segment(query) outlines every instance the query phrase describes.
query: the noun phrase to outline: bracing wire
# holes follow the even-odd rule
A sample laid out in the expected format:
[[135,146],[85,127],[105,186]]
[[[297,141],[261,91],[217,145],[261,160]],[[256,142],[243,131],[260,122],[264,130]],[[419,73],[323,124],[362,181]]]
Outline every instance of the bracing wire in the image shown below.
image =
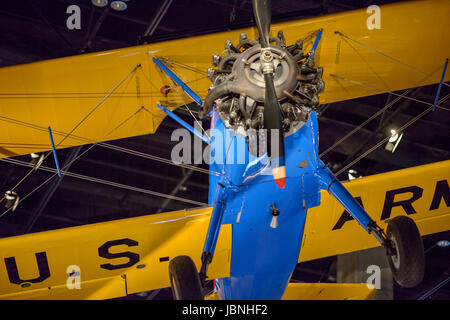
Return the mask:
[[[183,98],[180,93],[177,92],[178,97],[179,97],[190,114],[194,120],[201,129],[202,131],[205,135],[210,141],[212,140],[211,138],[198,120],[195,116],[191,110],[185,102]],[[163,72],[161,71],[160,71],[166,79],[168,81],[172,82],[173,84],[174,85],[170,88],[175,88],[179,86]],[[167,58],[162,58],[163,60],[167,60]],[[183,79],[179,78],[185,83]],[[149,81],[148,77],[147,80],[148,81]]]
[[[202,206],[207,206],[207,204],[202,202],[166,194],[154,191],[136,187],[118,183],[85,175],[74,173],[67,171],[62,170],[61,173],[65,176],[71,177],[110,186],[138,192],[160,197],[162,197],[191,204]],[[34,190],[25,196],[21,201],[25,200],[32,193],[43,186],[46,183],[56,176],[57,170],[52,168],[40,165],[39,170],[41,170],[53,173],[53,175],[43,183]],[[15,159],[4,158],[0,160],[0,161],[28,167],[32,167],[35,166],[27,162]],[[6,213],[5,211],[0,217]]]
[[[71,134],[71,139],[79,141],[86,143],[93,143],[101,147],[136,156],[160,162],[181,167],[191,170],[207,174],[218,175],[219,177],[220,173],[206,169],[200,168],[192,165],[181,163],[173,162],[172,160],[149,154],[114,145],[75,135]],[[41,131],[47,131],[47,129],[43,127],[14,119],[2,116],[0,116],[0,121],[3,121]],[[66,135],[65,132],[55,130],[53,133],[55,135]]]
[[[72,173],[63,170],[71,166],[73,162],[77,160],[85,154],[95,146],[101,144],[98,142],[96,142],[87,149],[68,163],[64,165],[61,171],[63,175],[67,175],[73,177],[95,182],[101,183],[125,189],[167,198],[167,195],[171,199],[185,202],[202,206],[206,204],[192,200],[186,199],[157,192],[143,189],[135,187],[112,182],[105,180],[95,178]],[[47,183],[56,176],[57,172],[56,170],[51,168],[45,167],[41,165],[39,168],[55,173],[53,175],[38,186],[18,201],[19,203],[23,201],[40,188]],[[140,112],[146,108],[141,106],[139,109],[123,121],[104,136],[100,140],[104,139],[110,135],[117,130],[132,118]],[[24,166],[33,167],[34,171],[34,165],[26,162],[15,159],[0,159],[0,161],[18,164]],[[9,207],[5,212],[3,212],[0,216],[1,217],[11,210]]]
[[[91,109],[87,115],[80,121],[79,121],[71,131],[65,135],[61,141],[56,145],[56,147],[60,146],[78,127],[94,112],[128,79],[141,65],[140,64],[135,67],[134,67],[132,71],[126,75],[126,77],[121,80],[112,90],[112,91],[107,94],[95,107]],[[32,174],[32,173],[36,170],[32,169],[17,183],[9,190],[13,191],[22,183],[26,180],[26,178]],[[43,160],[47,159],[52,153],[52,151],[50,151],[45,155]],[[0,200],[1,203],[5,198],[5,196],[3,196]]]
[[[329,74],[331,77],[342,80],[347,81],[354,84],[371,89],[376,91],[380,91],[380,93],[387,93],[413,101],[421,103],[429,106],[433,106],[433,103],[431,103],[418,99],[410,97],[390,91],[378,88],[378,87],[373,86],[369,85],[353,80],[333,74]],[[435,106],[438,108],[449,111],[450,110],[446,108],[439,105],[439,103]]]
[[[360,160],[368,155],[375,150],[380,146],[388,141],[390,137],[388,136],[387,136],[372,147],[366,151],[354,160],[338,171],[335,175],[338,176],[356,163]],[[421,118],[433,110],[433,106],[431,106],[415,117],[413,118],[405,124],[400,128],[397,130],[400,132],[404,131],[407,128]],[[450,95],[450,94],[447,94],[446,96],[439,101],[439,103],[441,103],[447,100]]]
[[[361,124],[359,125],[344,136],[335,143],[320,154],[320,157],[324,156],[350,137],[379,115],[384,112],[393,105],[399,100],[401,99],[401,97],[397,97],[392,101],[379,110]],[[409,89],[403,93],[402,96],[408,94],[413,90]]]
[[[357,44],[377,53],[397,63],[414,71],[420,74],[425,75],[427,75],[425,73],[418,69],[395,58],[388,55],[378,50],[364,44],[356,40],[349,37],[338,31],[335,31],[335,34],[341,35],[340,36],[350,40]],[[450,86],[448,84],[444,83],[442,83],[446,86]]]

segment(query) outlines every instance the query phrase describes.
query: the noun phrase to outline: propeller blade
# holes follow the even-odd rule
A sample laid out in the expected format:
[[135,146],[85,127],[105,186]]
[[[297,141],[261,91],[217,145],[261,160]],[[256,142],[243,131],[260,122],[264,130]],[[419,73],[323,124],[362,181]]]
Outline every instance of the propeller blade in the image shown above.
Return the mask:
[[[268,132],[267,138],[268,144],[268,154],[271,160],[272,172],[276,183],[280,188],[284,188],[286,175],[285,168],[285,158],[284,137],[282,127],[281,113],[277,97],[273,80],[273,74],[269,73],[264,75],[266,87],[265,96],[264,121],[264,125]],[[272,130],[278,130],[278,140],[276,145],[273,144],[272,137]]]
[[269,47],[269,34],[271,19],[270,0],[253,0],[253,5],[255,21],[257,25],[258,30],[260,39],[260,43],[263,48]]
[[[259,34],[259,41],[262,48],[260,59],[265,82],[264,124],[264,126],[267,130],[267,148],[268,155],[271,160],[272,172],[275,181],[278,187],[284,188],[286,175],[285,168],[285,161],[284,138],[282,127],[281,112],[275,89],[274,81],[273,58],[269,48],[269,35],[271,19],[271,9],[270,0],[253,0],[253,6],[255,19]],[[277,145],[272,145],[272,130],[277,130],[278,136]]]

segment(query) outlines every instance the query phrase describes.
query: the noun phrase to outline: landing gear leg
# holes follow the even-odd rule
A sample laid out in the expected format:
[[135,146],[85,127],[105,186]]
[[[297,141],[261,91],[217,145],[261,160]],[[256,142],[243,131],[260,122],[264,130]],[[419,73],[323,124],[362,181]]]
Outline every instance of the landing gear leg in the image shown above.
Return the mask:
[[420,234],[414,222],[411,218],[404,216],[398,216],[388,221],[387,233],[373,221],[359,204],[336,178],[329,169],[324,166],[316,171],[319,176],[321,187],[326,190],[337,199],[368,233],[373,235],[377,240],[386,250],[388,260],[393,276],[397,283],[403,287],[413,287],[419,284],[422,280],[424,275],[425,263],[423,246]]
[[175,300],[199,300],[203,299],[207,277],[207,269],[212,260],[220,229],[225,207],[226,188],[224,184],[219,183],[217,188],[216,195],[217,195],[210,221],[201,259],[202,261],[200,272],[198,273],[195,265],[190,257],[186,256],[178,256],[169,262],[169,273],[173,295]]
[[204,245],[203,252],[201,257],[202,263],[199,275],[203,286],[204,286],[207,278],[207,270],[209,265],[212,261],[214,253],[222,222],[223,216],[225,209],[225,201],[227,189],[225,185],[221,182],[219,182],[216,191],[216,199],[213,210],[211,216],[207,234]]

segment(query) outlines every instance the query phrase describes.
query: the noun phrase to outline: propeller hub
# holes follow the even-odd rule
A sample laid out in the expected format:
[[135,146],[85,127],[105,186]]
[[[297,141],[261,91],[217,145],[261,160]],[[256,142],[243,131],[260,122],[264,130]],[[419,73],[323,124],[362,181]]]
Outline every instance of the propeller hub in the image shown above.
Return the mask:
[[273,64],[274,57],[270,49],[271,48],[263,48],[261,49],[260,60],[260,68],[263,74],[273,73],[274,71],[274,62]]
[[209,68],[208,77],[214,83],[209,89],[205,102],[204,112],[209,112],[213,104],[225,125],[236,133],[245,137],[249,136],[249,129],[259,130],[265,128],[267,124],[264,120],[264,108],[266,101],[266,85],[265,76],[271,75],[276,97],[280,108],[282,128],[285,137],[292,134],[302,127],[309,117],[309,113],[318,106],[318,93],[323,90],[322,73],[320,68],[306,67],[306,60],[298,41],[293,46],[286,46],[284,37],[280,31],[280,37],[270,39],[271,44],[264,48],[256,41],[241,35],[238,45],[234,47],[230,40],[226,44],[225,56],[213,55],[213,65],[217,68]]

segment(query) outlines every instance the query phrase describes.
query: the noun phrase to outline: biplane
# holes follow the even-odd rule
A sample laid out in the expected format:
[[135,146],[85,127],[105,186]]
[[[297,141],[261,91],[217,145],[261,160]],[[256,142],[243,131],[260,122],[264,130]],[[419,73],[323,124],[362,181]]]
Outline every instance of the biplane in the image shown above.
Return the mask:
[[[448,176],[450,161],[366,177],[342,184],[318,156],[318,108],[322,104],[437,83],[440,90],[450,78],[446,70],[450,48],[446,32],[449,28],[450,2],[443,0],[403,2],[380,7],[383,17],[382,27],[369,27],[367,10],[359,10],[272,25],[269,0],[253,0],[255,27],[2,68],[0,72],[0,95],[14,98],[0,105],[0,136],[8,142],[0,148],[1,160],[63,175],[72,175],[58,164],[57,150],[85,144],[106,145],[104,141],[155,133],[164,118],[170,116],[208,147],[209,173],[208,207],[160,214],[0,239],[0,299],[104,299],[171,286],[175,299],[363,299],[372,297],[375,290],[365,284],[309,284],[288,282],[298,262],[379,246],[384,247],[394,278],[403,287],[413,287],[420,283],[424,275],[424,256],[421,235],[449,230],[450,225]],[[181,120],[173,111],[184,104],[188,97],[201,108],[200,117],[210,119],[211,128],[208,133]],[[3,199],[9,213],[26,198],[9,189]],[[31,153],[44,155],[30,165],[13,157]],[[423,102],[427,113],[442,106],[438,91],[435,101]],[[56,169],[44,165],[44,160],[54,154]],[[198,79],[193,70],[206,70],[207,78]],[[214,279],[214,293],[207,292],[205,284]],[[354,199],[358,195],[364,206]],[[38,101],[31,97],[39,94]]]

